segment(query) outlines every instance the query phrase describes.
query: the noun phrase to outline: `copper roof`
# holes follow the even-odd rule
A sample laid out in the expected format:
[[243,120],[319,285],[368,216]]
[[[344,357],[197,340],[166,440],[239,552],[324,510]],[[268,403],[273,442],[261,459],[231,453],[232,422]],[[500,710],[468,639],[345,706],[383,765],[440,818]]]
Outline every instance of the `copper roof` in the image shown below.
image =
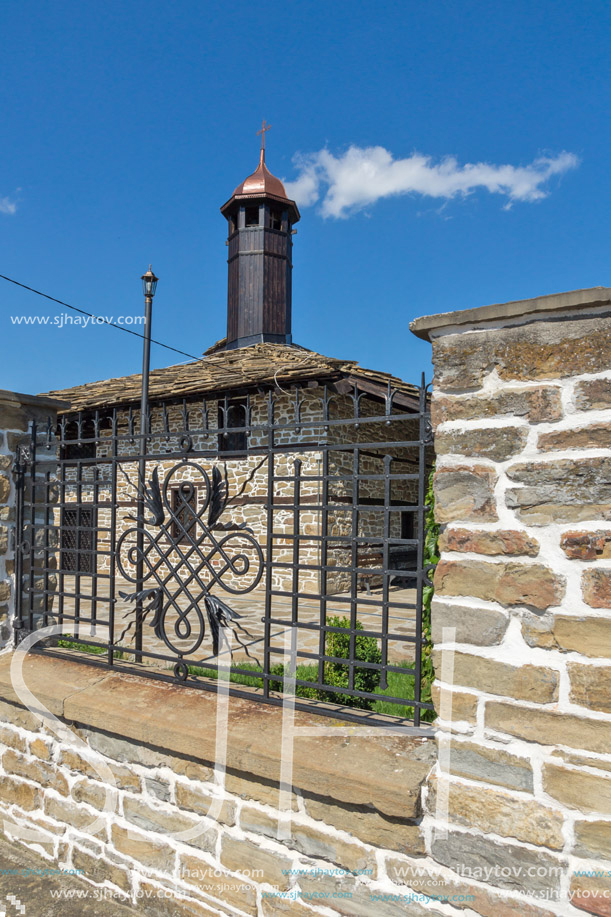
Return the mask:
[[239,185],[238,185],[233,193],[232,197],[237,195],[266,194],[271,194],[280,198],[288,199],[283,183],[268,170],[265,161],[265,149],[262,148],[260,152],[260,160],[257,169]]
[[282,182],[269,171],[265,163],[265,150],[263,147],[260,152],[260,160],[257,169],[240,184],[235,189],[230,199],[219,209],[227,218],[236,202],[249,200],[255,198],[265,197],[284,205],[288,205],[291,215],[290,219],[293,224],[299,221],[300,217],[299,211],[295,202],[288,198],[286,191]]
[[[175,365],[150,371],[149,396],[151,401],[203,397],[212,393],[286,386],[292,383],[327,382],[348,388],[354,384],[364,391],[380,395],[385,393],[389,385],[402,395],[401,402],[418,410],[418,388],[389,374],[363,368],[355,361],[330,358],[294,345],[260,343],[253,346],[206,355],[199,361]],[[45,394],[70,402],[72,411],[138,403],[141,392],[141,375],[135,374],[54,391]]]

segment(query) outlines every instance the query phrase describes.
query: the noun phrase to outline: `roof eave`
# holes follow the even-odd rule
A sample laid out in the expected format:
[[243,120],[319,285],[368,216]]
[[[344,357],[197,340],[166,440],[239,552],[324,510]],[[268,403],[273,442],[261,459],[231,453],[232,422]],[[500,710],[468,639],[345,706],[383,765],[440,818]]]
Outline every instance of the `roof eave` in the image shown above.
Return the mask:
[[260,192],[243,193],[233,195],[220,209],[221,213],[226,216],[232,204],[236,202],[260,199],[268,199],[280,203],[285,207],[289,207],[293,212],[292,223],[297,223],[300,219],[300,213],[295,201],[266,191],[258,191]]

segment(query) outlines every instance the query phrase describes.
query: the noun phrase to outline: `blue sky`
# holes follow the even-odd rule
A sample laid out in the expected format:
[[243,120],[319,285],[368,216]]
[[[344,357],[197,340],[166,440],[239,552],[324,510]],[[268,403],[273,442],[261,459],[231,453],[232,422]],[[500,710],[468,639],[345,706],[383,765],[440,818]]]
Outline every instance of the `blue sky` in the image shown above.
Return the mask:
[[[307,347],[416,380],[422,368],[430,373],[429,346],[412,337],[407,324],[417,315],[611,283],[609,231],[609,4],[601,2],[522,2],[310,0],[299,2],[118,2],[5,0],[0,7],[2,105],[0,155],[0,272],[97,314],[133,316],[143,311],[139,277],[151,261],[160,281],[155,301],[153,336],[196,355],[224,335],[226,316],[226,224],[218,209],[257,163],[257,130],[265,117],[273,127],[267,136],[268,166],[300,194],[304,203],[294,249],[293,339]],[[139,371],[141,342],[114,329],[13,325],[11,316],[58,315],[66,311],[0,280],[1,387],[33,393]],[[154,346],[151,363],[157,368],[183,359]]]

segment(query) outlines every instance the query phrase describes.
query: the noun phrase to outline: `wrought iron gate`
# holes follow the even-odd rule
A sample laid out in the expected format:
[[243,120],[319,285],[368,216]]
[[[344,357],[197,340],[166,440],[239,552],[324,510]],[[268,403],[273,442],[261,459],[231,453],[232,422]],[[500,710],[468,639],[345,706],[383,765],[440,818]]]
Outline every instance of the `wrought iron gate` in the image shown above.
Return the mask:
[[233,397],[196,404],[158,403],[150,409],[148,435],[140,436],[131,407],[64,416],[57,427],[34,428],[17,455],[17,518],[16,575],[19,584],[15,625],[19,636],[51,623],[61,627],[61,636],[42,643],[38,649],[215,691],[219,656],[229,667],[233,693],[280,704],[286,680],[295,677],[296,707],[353,720],[382,723],[394,714],[417,725],[432,707],[422,696],[423,590],[429,582],[424,564],[425,498],[432,442],[425,383],[411,392],[389,390],[383,398],[355,387],[339,393],[323,385]]

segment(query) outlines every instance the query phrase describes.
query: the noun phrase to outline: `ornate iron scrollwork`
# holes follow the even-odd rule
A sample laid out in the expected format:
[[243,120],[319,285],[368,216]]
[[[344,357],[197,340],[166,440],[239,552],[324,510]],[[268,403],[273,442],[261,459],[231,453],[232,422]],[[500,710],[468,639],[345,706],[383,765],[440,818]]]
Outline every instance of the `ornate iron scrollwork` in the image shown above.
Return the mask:
[[29,444],[19,443],[16,448],[14,463],[14,471],[18,474],[23,474],[32,461],[32,446]]
[[[126,517],[136,523],[121,535],[117,544],[117,564],[120,574],[129,582],[138,582],[133,572],[140,559],[143,563],[145,588],[132,593],[118,593],[125,601],[147,603],[142,612],[143,622],[154,612],[149,623],[156,635],[174,654],[184,657],[197,651],[205,636],[204,606],[213,642],[213,655],[217,655],[223,643],[223,629],[232,626],[250,636],[238,622],[242,616],[210,591],[216,586],[231,594],[242,595],[252,591],[260,582],[264,569],[263,553],[250,528],[244,523],[221,522],[220,518],[230,501],[226,465],[223,473],[214,465],[211,476],[200,464],[185,459],[169,470],[160,486],[158,467],[154,469],[147,486],[143,487],[143,499],[150,516],[140,529],[134,516]],[[118,638],[119,643],[136,623],[134,615]],[[242,493],[261,463],[250,473],[236,497]],[[201,508],[197,507],[196,495],[203,490]],[[175,672],[177,678],[183,678],[185,671],[181,668]],[[248,650],[236,632],[237,640],[249,656]],[[142,552],[138,549],[139,534],[144,545]]]

